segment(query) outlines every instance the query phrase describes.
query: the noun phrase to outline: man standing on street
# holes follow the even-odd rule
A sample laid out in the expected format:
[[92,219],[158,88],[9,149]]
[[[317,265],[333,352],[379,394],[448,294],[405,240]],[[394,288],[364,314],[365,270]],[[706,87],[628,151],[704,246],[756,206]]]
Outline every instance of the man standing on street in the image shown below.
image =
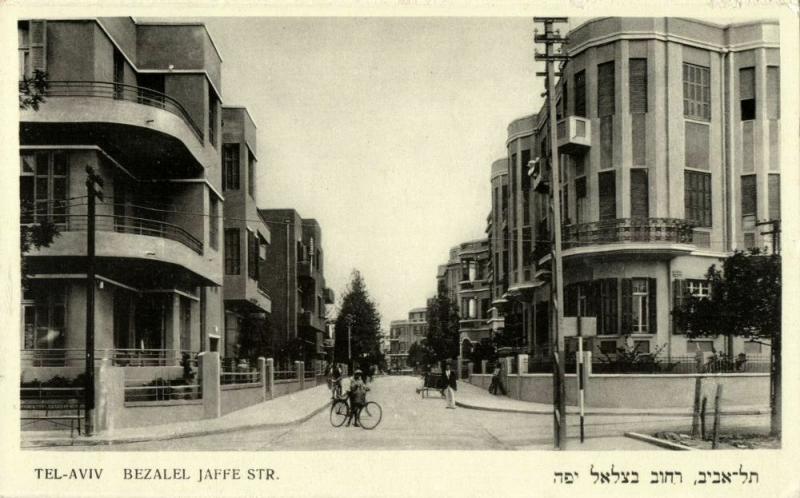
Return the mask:
[[447,404],[446,408],[451,409],[455,409],[455,392],[457,388],[457,378],[456,373],[451,370],[449,362],[445,365],[444,377],[444,381]]

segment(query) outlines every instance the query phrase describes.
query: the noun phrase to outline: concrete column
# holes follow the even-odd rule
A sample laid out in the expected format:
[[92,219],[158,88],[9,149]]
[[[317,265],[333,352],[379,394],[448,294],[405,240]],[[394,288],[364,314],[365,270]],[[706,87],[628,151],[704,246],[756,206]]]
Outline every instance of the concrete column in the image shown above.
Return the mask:
[[517,356],[518,377],[517,384],[517,399],[521,399],[522,385],[522,374],[527,373],[528,365],[528,354],[521,354]]
[[124,369],[120,367],[113,367],[109,359],[102,359],[95,368],[95,407],[93,415],[95,433],[102,432],[112,432],[114,428],[114,422],[124,408],[124,392],[125,384]]
[[456,359],[457,365],[456,371],[457,375],[457,378],[460,379],[462,378],[462,362],[460,354]]
[[304,363],[300,361],[295,361],[295,365],[296,377],[299,382],[300,390],[304,390],[305,386],[304,372],[305,368]]
[[481,360],[481,373],[484,374],[488,373],[487,371],[488,361],[489,360]]
[[203,352],[198,356],[199,364],[199,369],[201,377],[200,381],[202,388],[202,394],[204,409],[204,419],[221,417],[220,365],[220,357],[218,352]]
[[262,396],[262,401],[266,401],[267,399],[266,389],[267,385],[267,363],[266,365],[267,360],[260,356],[257,360],[257,367],[262,388],[261,392]]
[[270,358],[265,360],[265,393],[266,391],[265,397],[268,397],[268,399],[274,399],[274,359]]
[[473,374],[474,368],[474,363],[471,361],[467,363],[468,375],[470,378]]

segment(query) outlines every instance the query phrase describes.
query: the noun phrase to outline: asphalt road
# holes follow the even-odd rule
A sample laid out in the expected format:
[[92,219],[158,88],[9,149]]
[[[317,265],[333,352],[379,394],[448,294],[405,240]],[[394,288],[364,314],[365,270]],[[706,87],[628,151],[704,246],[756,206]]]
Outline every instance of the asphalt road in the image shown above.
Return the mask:
[[[383,419],[377,428],[370,431],[354,427],[332,428],[327,410],[298,425],[161,441],[90,447],[63,447],[58,450],[111,451],[188,451],[192,450],[249,451],[267,450],[278,451],[308,450],[313,451],[346,450],[552,450],[552,419],[550,415],[514,414],[460,408],[447,410],[443,398],[419,398],[414,389],[421,383],[417,377],[381,377],[372,384],[368,399],[379,403],[383,409]],[[688,417],[660,416],[594,416],[586,419],[586,443],[582,446],[578,440],[578,416],[569,418],[569,449],[604,450],[654,450],[659,448],[621,436],[627,431],[652,432],[663,430],[688,431],[691,421]],[[725,426],[752,429],[754,433],[769,426],[768,416],[726,417]]]

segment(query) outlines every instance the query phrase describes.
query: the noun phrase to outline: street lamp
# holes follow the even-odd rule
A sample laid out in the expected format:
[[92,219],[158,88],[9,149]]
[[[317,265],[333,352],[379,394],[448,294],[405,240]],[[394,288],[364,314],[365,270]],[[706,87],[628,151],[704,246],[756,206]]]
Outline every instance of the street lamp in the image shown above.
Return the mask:
[[348,362],[348,370],[352,372],[352,361],[351,344],[351,340],[352,326],[355,320],[354,314],[348,314],[344,317],[347,324],[348,336],[348,356],[347,354]]

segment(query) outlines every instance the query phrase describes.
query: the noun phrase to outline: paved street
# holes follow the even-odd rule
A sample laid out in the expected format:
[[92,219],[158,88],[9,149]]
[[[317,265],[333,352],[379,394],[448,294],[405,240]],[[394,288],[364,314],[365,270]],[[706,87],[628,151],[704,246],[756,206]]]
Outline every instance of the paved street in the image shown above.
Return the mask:
[[[421,379],[414,377],[381,377],[372,384],[369,399],[379,402],[383,408],[383,420],[375,430],[368,431],[352,427],[333,428],[329,421],[329,412],[325,410],[301,424],[171,440],[88,447],[63,447],[58,450],[109,451],[194,450],[284,450],[400,450],[447,449],[456,450],[552,450],[552,420],[550,415],[519,414],[466,409],[446,410],[443,398],[422,398],[414,392]],[[583,446],[576,440],[578,416],[570,417],[570,449],[599,450],[658,450],[653,446],[623,437],[625,431],[652,432],[658,430],[688,431],[689,417],[620,415],[587,417],[586,430],[587,439]],[[725,419],[726,426],[757,428],[769,425],[766,416],[738,416]]]

